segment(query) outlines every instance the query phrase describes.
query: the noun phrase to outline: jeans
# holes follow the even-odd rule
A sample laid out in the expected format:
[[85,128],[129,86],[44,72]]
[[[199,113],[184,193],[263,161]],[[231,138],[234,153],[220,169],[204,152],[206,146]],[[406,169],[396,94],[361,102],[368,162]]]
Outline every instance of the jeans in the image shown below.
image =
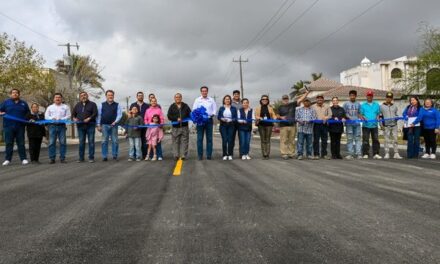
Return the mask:
[[108,154],[108,147],[109,139],[111,136],[112,146],[112,154],[113,158],[117,158],[118,156],[119,143],[118,142],[118,126],[104,125],[102,125],[102,144],[101,142],[102,150],[102,156],[103,158],[107,158]]
[[[328,126],[324,124],[315,123],[313,129],[313,148],[314,156],[318,156],[322,157],[327,156]],[[321,144],[320,143],[321,140]],[[320,148],[321,145],[321,149]]]
[[5,160],[11,161],[13,154],[13,149],[14,141],[16,141],[17,146],[20,159],[23,160],[27,159],[26,158],[25,139],[25,126],[17,126],[15,127],[4,127],[4,136],[6,147],[5,156]]
[[295,140],[296,134],[296,126],[282,126],[284,127],[280,127],[280,151],[282,156],[288,156],[292,157],[295,154],[296,150],[296,138]]
[[175,158],[185,157],[186,158],[188,154],[189,140],[189,130],[188,126],[183,126],[181,127],[172,127],[171,133],[172,137],[173,150],[173,154]]
[[211,118],[203,125],[197,125],[197,150],[199,159],[203,158],[203,141],[205,133],[206,133],[206,154],[207,158],[211,158],[212,156],[213,144],[213,119]]
[[304,144],[305,144],[307,156],[312,156],[312,144],[313,146],[312,139],[313,135],[311,134],[307,134],[300,132],[298,134],[298,141],[297,146],[298,156],[303,156]]
[[269,157],[270,153],[271,143],[271,138],[273,126],[265,126],[261,125],[257,127],[260,135],[261,145],[262,153],[263,157]]
[[231,156],[233,155],[234,141],[233,143],[235,128],[234,123],[230,123],[232,124],[221,124],[220,127],[220,131],[222,139],[222,148],[223,156]]
[[56,143],[57,139],[58,139],[60,147],[60,160],[65,160],[66,150],[66,126],[64,125],[50,125],[49,128],[49,144],[48,148],[49,154],[49,159],[51,160],[55,160],[56,158]]
[[369,141],[370,135],[371,133],[373,152],[373,156],[380,153],[379,152],[380,148],[380,144],[378,138],[378,129],[377,127],[373,128],[362,127],[362,137],[363,141],[362,150],[363,155],[368,155],[369,153],[370,146]]
[[385,144],[384,148],[385,150],[385,154],[389,154],[390,145],[392,144],[393,146],[393,150],[395,154],[398,153],[398,129],[397,125],[393,126],[385,126],[384,128]]
[[252,131],[240,130],[238,130],[239,135],[240,149],[240,156],[247,155],[249,155],[250,149],[250,144],[252,135]]
[[407,149],[407,158],[411,159],[412,158],[417,158],[419,157],[420,145],[420,140],[421,128],[420,126],[418,127],[413,127],[409,128],[408,134]]
[[79,160],[83,161],[84,160],[85,152],[86,138],[88,142],[88,159],[90,160],[94,160],[95,148],[95,128],[96,128],[95,124],[81,124],[77,126],[79,142]]
[[[239,153],[243,152],[241,150],[241,140],[239,136],[239,128],[240,126],[238,122],[236,123],[235,123],[233,136],[232,147],[234,150],[236,138],[238,137],[239,145]],[[240,155],[241,157],[241,154]]]
[[141,137],[129,137],[129,158],[134,159],[140,159],[142,158],[141,145]]
[[[142,128],[140,129],[141,133],[141,138],[140,136],[141,142],[141,147],[142,155],[142,159],[146,159],[145,158],[147,154],[148,146],[146,138],[146,134],[147,128]],[[138,151],[137,149],[136,151]]]
[[349,155],[354,156],[354,155],[361,156],[361,150],[362,146],[361,137],[361,126],[359,125],[346,125],[347,146],[347,151]]

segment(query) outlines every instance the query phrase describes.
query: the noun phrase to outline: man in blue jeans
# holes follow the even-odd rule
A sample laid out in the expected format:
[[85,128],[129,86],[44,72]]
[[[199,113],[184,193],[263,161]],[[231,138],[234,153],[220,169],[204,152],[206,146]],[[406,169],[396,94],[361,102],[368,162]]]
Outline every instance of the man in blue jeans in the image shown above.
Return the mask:
[[201,160],[203,159],[203,141],[205,133],[206,135],[206,156],[208,160],[211,160],[212,158],[213,122],[213,117],[217,111],[217,107],[215,102],[213,98],[208,97],[208,92],[209,88],[205,86],[200,88],[201,96],[195,99],[193,106],[193,110],[201,107],[202,106],[206,108],[207,113],[209,117],[208,121],[202,125],[197,125],[197,143],[198,159]]
[[86,139],[87,139],[89,148],[88,153],[88,159],[90,163],[94,163],[95,143],[95,133],[97,112],[98,112],[96,104],[88,99],[88,94],[84,91],[79,94],[80,102],[76,104],[72,112],[73,120],[80,123],[77,124],[77,128],[79,140],[79,157],[78,162],[84,162],[85,150]]
[[54,164],[56,157],[56,142],[58,138],[60,148],[60,163],[66,163],[65,159],[66,157],[66,150],[67,146],[66,141],[66,125],[65,121],[70,120],[71,116],[71,112],[69,106],[63,103],[63,97],[61,93],[55,93],[53,99],[54,103],[47,108],[45,114],[45,119],[54,121],[49,126],[49,147],[48,145],[50,164]]
[[373,159],[381,159],[383,158],[379,155],[380,145],[378,138],[378,122],[376,122],[380,120],[380,105],[376,102],[373,101],[373,95],[374,97],[373,91],[368,91],[366,95],[367,101],[362,104],[360,110],[360,116],[362,120],[367,121],[363,123],[362,132],[362,139],[363,143],[362,148],[363,156],[364,160],[369,158],[369,152],[370,148],[369,139],[371,134],[373,153]]
[[351,160],[356,156],[358,159],[362,159],[361,146],[362,148],[361,133],[361,126],[359,122],[355,122],[360,119],[360,112],[361,104],[356,101],[357,93],[356,89],[349,91],[349,96],[350,100],[348,102],[344,103],[343,107],[346,113],[347,120],[346,124],[347,146],[348,156],[347,154],[346,159]]
[[[14,141],[16,141],[19,155],[23,165],[29,164],[26,158],[25,139],[25,123],[20,122],[6,118],[3,118],[3,125],[6,147],[5,160],[2,165],[5,166],[9,165],[12,159]],[[0,106],[0,114],[2,115],[6,114],[10,116],[22,119],[26,119],[26,115],[30,112],[28,104],[24,101],[20,99],[20,91],[17,89],[12,89],[10,92],[10,98],[4,101]]]
[[108,89],[105,94],[106,96],[106,101],[99,105],[98,108],[97,127],[98,131],[102,132],[102,157],[104,162],[108,161],[107,154],[108,156],[108,147],[109,137],[111,137],[112,145],[112,152],[113,160],[118,161],[118,146],[119,148],[118,139],[118,123],[122,117],[122,109],[118,102],[114,102],[114,91]]

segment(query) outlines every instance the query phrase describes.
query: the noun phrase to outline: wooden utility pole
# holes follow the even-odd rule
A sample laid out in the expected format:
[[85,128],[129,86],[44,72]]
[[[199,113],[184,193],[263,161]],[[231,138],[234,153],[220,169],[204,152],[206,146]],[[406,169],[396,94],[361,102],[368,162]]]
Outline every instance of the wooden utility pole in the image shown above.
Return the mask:
[[248,59],[244,60],[243,61],[240,55],[239,60],[237,60],[233,59],[233,62],[239,63],[240,75],[240,84],[241,94],[241,98],[244,98],[244,93],[243,82],[243,78],[242,63],[245,62],[245,63],[248,62]]

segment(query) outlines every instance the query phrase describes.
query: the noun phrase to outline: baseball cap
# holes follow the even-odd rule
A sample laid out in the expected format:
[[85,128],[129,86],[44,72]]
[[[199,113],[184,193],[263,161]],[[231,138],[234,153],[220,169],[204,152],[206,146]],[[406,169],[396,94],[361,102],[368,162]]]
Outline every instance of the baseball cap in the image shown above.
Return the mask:
[[391,92],[387,92],[386,95],[387,98],[393,98],[393,93]]
[[322,95],[318,95],[317,94],[316,99],[320,98],[324,99],[324,96]]
[[371,90],[367,92],[366,95],[367,96],[374,96],[373,90],[372,92]]
[[288,95],[284,95],[283,94],[282,99],[289,99],[289,96]]

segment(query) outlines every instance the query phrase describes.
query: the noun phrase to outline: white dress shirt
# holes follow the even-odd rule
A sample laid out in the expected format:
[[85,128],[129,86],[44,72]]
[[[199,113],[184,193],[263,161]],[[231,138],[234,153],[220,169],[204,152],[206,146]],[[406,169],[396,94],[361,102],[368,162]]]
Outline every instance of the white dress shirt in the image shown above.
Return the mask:
[[211,117],[215,115],[217,110],[217,106],[213,98],[209,97],[204,98],[201,96],[197,98],[196,98],[192,109],[194,110],[202,106],[203,106],[206,108],[207,112],[207,114]]
[[68,105],[64,104],[56,105],[58,104],[53,104],[47,107],[45,114],[45,119],[48,120],[69,120],[71,117],[71,113],[70,108]]

